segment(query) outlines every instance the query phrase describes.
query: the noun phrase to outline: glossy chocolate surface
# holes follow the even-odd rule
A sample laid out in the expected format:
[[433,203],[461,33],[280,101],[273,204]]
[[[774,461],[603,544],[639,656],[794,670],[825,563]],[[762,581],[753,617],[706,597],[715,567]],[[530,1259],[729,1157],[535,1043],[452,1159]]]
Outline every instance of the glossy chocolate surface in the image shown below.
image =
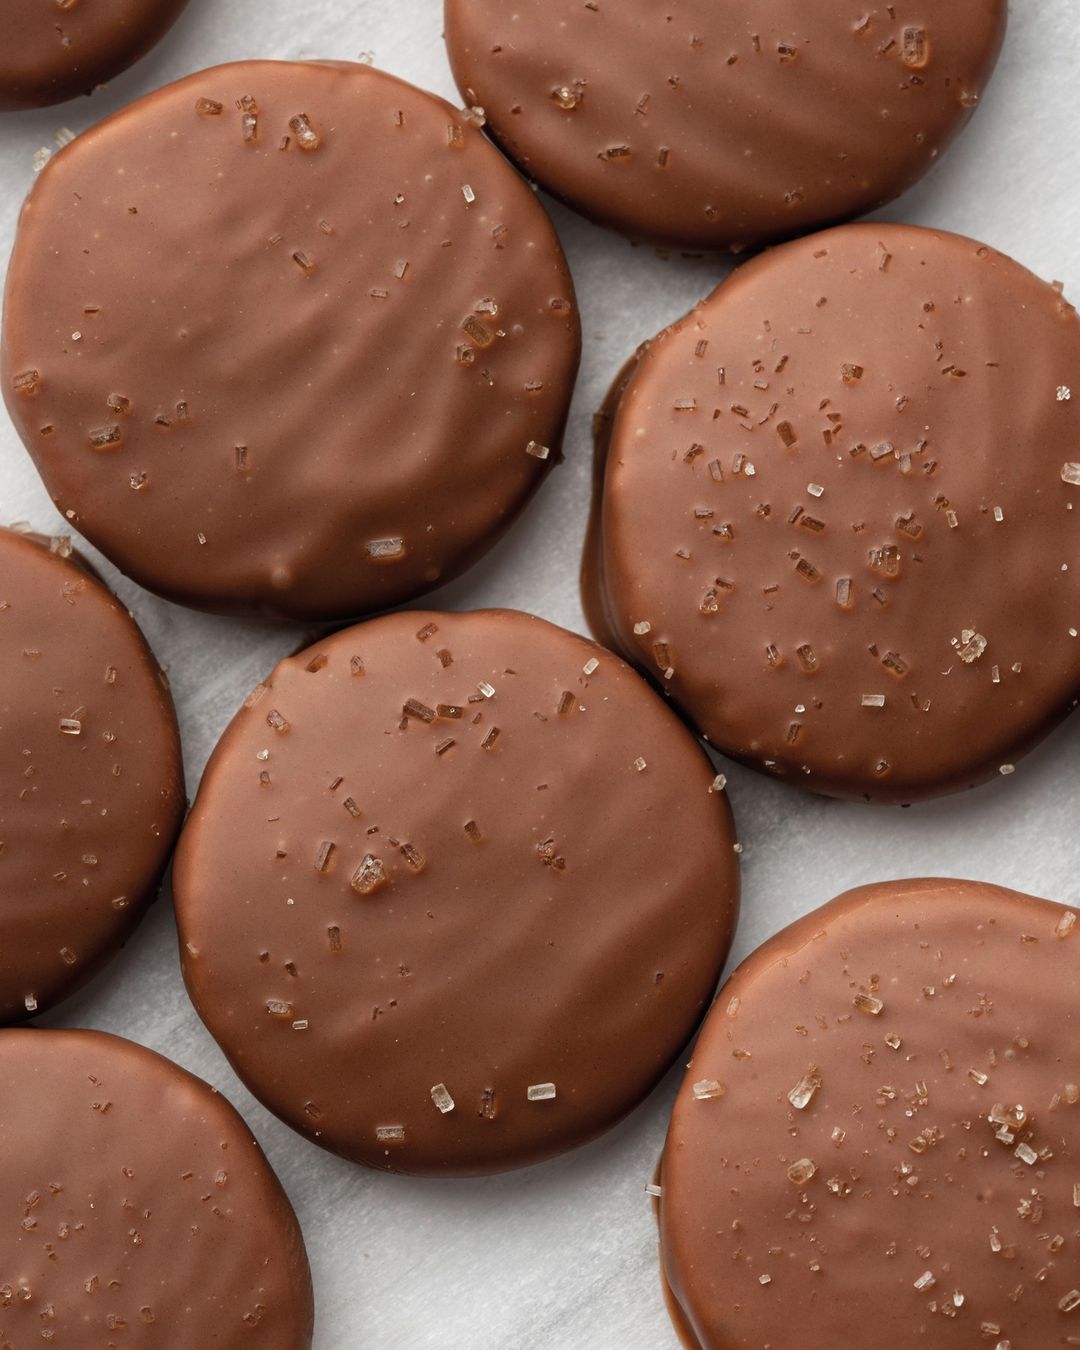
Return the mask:
[[142,57],[167,33],[186,5],[187,0],[5,0],[0,9],[0,111],[50,105],[91,93],[96,86],[116,75]]
[[310,1350],[313,1317],[311,1283],[301,1233],[288,1200],[246,1124],[222,1096],[169,1061],[128,1041],[95,1031],[0,1031],[0,1275],[0,1344],[13,1350],[45,1344],[76,1350],[161,1350],[166,1347],[224,1350]]
[[781,247],[744,265],[686,318],[660,334],[622,376],[600,424],[603,492],[584,569],[595,629],[649,672],[717,748],[787,781],[828,795],[898,803],[966,788],[1012,770],[1022,755],[1072,709],[1080,686],[1080,387],[1080,323],[1060,291],[988,247],[947,233],[883,223],[846,226]]
[[118,951],[154,896],[180,826],[185,801],[179,734],[166,679],[132,618],[113,594],[71,556],[68,540],[43,541],[0,528],[0,1024],[43,1011],[75,990]]
[[578,361],[580,334],[573,287],[554,229],[534,194],[463,114],[420,90],[361,64],[248,62],[210,69],[148,96],[85,133],[46,166],[24,208],[7,284],[1,381],[10,411],[59,509],[121,569],[152,590],[193,606],[308,620],[342,618],[391,606],[456,575],[495,542],[556,461]]
[[419,1174],[479,1174],[532,1163],[583,1143],[614,1124],[646,1096],[685,1045],[715,988],[728,950],[737,911],[738,880],[732,816],[705,754],[675,716],[630,668],[597,645],[523,613],[486,611],[468,614],[402,613],[344,631],[281,663],[233,721],[212,757],[178,850],[174,881],[185,980],[196,1007],[243,1080],[267,1106],[316,1143],[371,1166]]
[[743,963],[722,990],[697,1043],[675,1109],[663,1158],[661,1207],[662,1261],[692,1342],[706,1350],[825,1350],[860,1345],[898,1350],[962,1350],[975,1345],[1030,1350],[1075,1344],[1080,1313],[1080,1075],[1074,1047],[1080,1013],[1076,914],[1061,906],[980,883],[927,879],[863,887],[817,910],[772,939]]
[[993,71],[1006,28],[1007,0],[906,0],[853,6],[848,0],[666,0],[445,0],[446,37],[453,70],[466,103],[483,106],[494,137],[529,176],[591,218],[636,237],[686,249],[737,249],[789,237],[862,213],[897,196],[930,169],[971,115]]

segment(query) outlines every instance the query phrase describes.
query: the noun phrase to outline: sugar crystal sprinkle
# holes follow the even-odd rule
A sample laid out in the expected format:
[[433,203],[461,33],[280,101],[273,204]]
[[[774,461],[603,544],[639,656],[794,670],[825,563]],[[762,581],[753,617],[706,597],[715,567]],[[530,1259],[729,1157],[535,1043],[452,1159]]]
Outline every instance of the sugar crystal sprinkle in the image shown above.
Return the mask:
[[859,1010],[877,1017],[884,1009],[884,1002],[879,998],[870,994],[859,992],[852,999],[852,1005]]
[[383,1126],[377,1127],[375,1132],[376,1138],[379,1142],[403,1142],[405,1138],[405,1130],[403,1126],[399,1125],[393,1125],[391,1126]]
[[350,886],[358,893],[365,896],[373,893],[386,882],[387,878],[384,864],[378,857],[372,854],[367,854],[351,877]]
[[405,555],[404,540],[400,537],[390,537],[368,541],[366,546],[369,556],[376,561],[393,561],[401,558]]
[[[120,444],[122,437],[120,426],[110,425],[89,432],[89,442],[92,449],[99,450],[112,448]],[[1080,466],[1077,467],[1080,472]]]
[[696,1100],[716,1100],[722,1098],[726,1092],[726,1086],[717,1080],[705,1078],[694,1083],[692,1089],[693,1095]]
[[788,1094],[788,1100],[796,1110],[805,1110],[822,1084],[821,1072],[816,1065],[810,1065],[807,1071],[795,1086]]
[[1063,940],[1068,937],[1075,927],[1077,923],[1077,915],[1073,912],[1067,910],[1060,919],[1055,928],[1055,934],[1058,939]]
[[1070,485],[1080,486],[1080,463],[1074,462],[1068,462],[1062,467],[1061,474],[1062,481]]
[[972,664],[980,659],[987,649],[988,641],[983,635],[971,629],[963,629],[960,639],[952,638],[952,645],[960,659],[966,664]]
[[817,1171],[816,1165],[810,1158],[802,1158],[790,1165],[787,1170],[788,1179],[794,1184],[798,1186],[804,1185],[812,1179]]
[[311,124],[309,117],[306,113],[300,113],[290,119],[289,125],[299,147],[306,151],[313,151],[319,148],[320,142],[320,137]]
[[454,1100],[444,1084],[440,1082],[431,1088],[430,1093],[433,1103],[442,1114],[446,1114],[454,1110],[455,1106]]
[[550,457],[550,448],[535,441],[530,440],[526,447],[526,453],[530,456],[545,461]]
[[552,1100],[556,1098],[557,1093],[555,1084],[550,1082],[527,1086],[527,1100],[531,1102]]

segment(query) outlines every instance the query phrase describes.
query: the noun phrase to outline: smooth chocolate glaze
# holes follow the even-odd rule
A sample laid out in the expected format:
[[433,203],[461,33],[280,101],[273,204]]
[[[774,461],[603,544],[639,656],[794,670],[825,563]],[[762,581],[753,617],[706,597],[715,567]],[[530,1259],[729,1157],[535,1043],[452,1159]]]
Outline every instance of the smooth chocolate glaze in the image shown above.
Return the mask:
[[975,1345],[1031,1350],[1076,1344],[1080,1331],[1080,1067],[1075,1050],[1080,1013],[1077,915],[1064,907],[977,882],[916,880],[863,887],[806,916],[751,955],[724,986],[707,1020],[676,1103],[663,1158],[661,1212],[662,1261],[689,1330],[703,1350],[828,1350],[858,1346],[896,1350],[966,1350]]
[[94,88],[132,65],[161,40],[182,12],[188,0],[4,0],[0,8],[0,111],[51,105],[93,92]]
[[519,612],[489,611],[468,614],[402,613],[344,631],[281,663],[231,723],[211,760],[177,852],[174,886],[185,980],[197,1009],[247,1086],[275,1113],[320,1145],[367,1165],[417,1174],[481,1174],[535,1162],[581,1144],[615,1123],[647,1095],[684,1046],[716,987],[737,917],[738,878],[732,819],[722,787],[694,738],[630,668],[593,643]]
[[150,95],[82,135],[45,168],[24,208],[7,284],[1,377],[9,409],[59,509],[124,572],[173,600],[200,607],[313,620],[339,618],[389,607],[456,575],[492,545],[556,462],[579,356],[580,331],[573,286],[553,227],[532,191],[462,113],[414,87],[360,64],[248,62],[205,71]]
[[846,226],[778,248],[744,265],[684,319],[660,334],[621,375],[597,427],[603,489],[584,563],[587,603],[596,631],[654,677],[716,748],[787,781],[833,796],[900,803],[965,788],[1012,771],[1020,757],[1073,708],[1080,685],[1080,387],[1080,323],[1061,293],[1000,253],[957,235],[883,223]]
[[445,0],[446,39],[454,74],[468,104],[482,105],[496,140],[528,175],[587,216],[633,236],[684,249],[735,250],[807,232],[880,206],[906,190],[932,166],[970,117],[995,67],[1006,29],[1007,0],[912,0],[854,5],[847,0],[721,0]]
[[14,1350],[46,1344],[73,1350],[196,1350],[309,1350],[312,1337],[312,1288],[302,1236],[290,1203],[247,1126],[222,1096],[169,1061],[131,1042],[97,1031],[0,1030],[0,1215],[0,1346]]
[[179,733],[166,679],[131,616],[112,593],[70,554],[69,539],[47,541],[0,529],[0,1023],[18,1020],[43,1011],[78,988],[119,950],[154,896],[181,824],[185,798]]

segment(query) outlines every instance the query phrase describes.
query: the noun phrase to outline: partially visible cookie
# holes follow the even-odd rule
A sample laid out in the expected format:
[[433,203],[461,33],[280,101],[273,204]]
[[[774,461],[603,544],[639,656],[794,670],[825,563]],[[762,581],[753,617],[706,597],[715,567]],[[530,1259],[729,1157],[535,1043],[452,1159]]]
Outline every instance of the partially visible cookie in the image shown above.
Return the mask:
[[0,111],[56,104],[91,92],[98,85],[114,77],[146,54],[167,33],[186,5],[187,0],[5,0],[0,10]]
[[698,1040],[676,1103],[663,1158],[660,1209],[663,1267],[690,1342],[706,1350],[760,1350],[763,1346],[826,1350],[862,1345],[893,1350],[966,1350],[975,1345],[1018,1350],[1074,1345],[1080,1332],[1080,1066],[1075,1050],[1080,1012],[1080,928],[1073,910],[989,885],[951,880],[920,880],[861,887],[799,920],[749,957],[723,988]]
[[75,990],[117,952],[154,896],[180,826],[185,801],[179,734],[167,682],[132,617],[110,591],[71,556],[67,539],[48,542],[0,529],[0,1024],[43,1011]]
[[1007,0],[912,0],[854,5],[845,0],[666,0],[445,0],[446,41],[456,80],[468,104],[482,105],[494,137],[526,174],[590,218],[638,238],[685,249],[736,250],[809,231],[865,212],[898,196],[930,168],[969,119],[993,71],[1006,29]]
[[225,1098],[166,1059],[125,1040],[98,1031],[0,1031],[0,1235],[0,1344],[13,1347],[54,1345],[70,1350],[152,1350],[211,1347],[217,1350],[310,1350],[313,1316],[311,1281],[303,1240],[291,1205],[250,1131]]

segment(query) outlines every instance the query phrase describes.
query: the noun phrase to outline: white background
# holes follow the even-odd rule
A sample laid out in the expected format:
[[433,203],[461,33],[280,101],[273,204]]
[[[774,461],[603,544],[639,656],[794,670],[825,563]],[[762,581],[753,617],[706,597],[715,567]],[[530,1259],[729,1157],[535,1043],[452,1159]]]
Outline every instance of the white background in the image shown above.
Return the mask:
[[[46,1021],[126,1034],[170,1056],[220,1088],[244,1113],[288,1189],[306,1234],[317,1296],[316,1350],[487,1350],[674,1347],[657,1279],[655,1224],[643,1190],[660,1152],[677,1073],[618,1130],[570,1157],[519,1173],[484,1181],[422,1182],[373,1174],[325,1155],[270,1117],[241,1087],[188,1004],[179,974],[171,909],[163,899],[122,956],[93,986]],[[1075,717],[1008,779],[960,799],[900,811],[825,802],[726,764],[745,853],[743,917],[733,958],[737,960],[792,919],[854,884],[902,876],[936,874],[986,879],[1074,904],[1080,896],[1077,802],[1080,792],[1080,724]],[[1011,254],[1046,278],[1062,279],[1075,302],[1080,286],[1079,24],[1075,0],[1013,0],[1011,29],[998,73],[971,127],[927,180],[882,216],[969,233]],[[690,308],[723,274],[717,263],[662,260],[551,206],[574,272],[584,321],[585,354],[566,446],[567,456],[524,519],[476,570],[432,599],[436,607],[514,606],[573,628],[582,628],[576,579],[590,484],[590,420],[615,372],[637,343]],[[141,93],[207,65],[249,57],[349,59],[370,51],[379,66],[457,101],[441,39],[441,0],[195,0],[159,50],[93,98],[34,114],[0,114],[0,256],[6,258],[35,153],[64,125],[77,132]],[[195,615],[150,597],[92,555],[129,605],[170,673],[182,723],[190,794],[216,738],[247,691],[303,636],[301,631]],[[0,521],[30,520],[42,532],[63,529],[14,432],[0,412]]]

